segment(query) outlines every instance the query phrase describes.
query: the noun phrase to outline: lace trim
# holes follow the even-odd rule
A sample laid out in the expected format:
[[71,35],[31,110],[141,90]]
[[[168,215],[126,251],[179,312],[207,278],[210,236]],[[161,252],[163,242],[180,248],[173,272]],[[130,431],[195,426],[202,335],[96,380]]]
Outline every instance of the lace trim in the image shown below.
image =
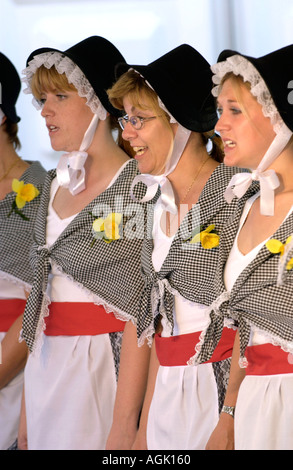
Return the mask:
[[266,342],[270,343],[275,346],[279,346],[284,352],[293,354],[293,342],[289,342],[274,334],[270,332],[264,330],[260,328],[253,324],[253,322],[247,322],[251,328],[251,329],[265,337],[267,341]]
[[[247,322],[251,329],[265,337],[267,341],[266,342],[279,347],[285,352],[291,354],[293,354],[293,342],[289,342],[285,340],[284,340],[278,336],[266,331],[265,331],[253,324],[253,322]],[[249,363],[248,362],[246,357],[240,357],[239,362],[239,367],[242,368],[247,368]]]
[[[76,281],[73,277],[64,272],[61,267],[56,265],[56,267],[60,273],[75,284],[79,288],[88,295],[89,301],[97,305],[101,306],[105,309],[106,313],[113,313],[118,320],[125,321],[130,321],[135,325],[137,320],[130,315],[123,311],[118,309],[110,304],[105,302],[103,299],[89,290],[80,283]],[[43,299],[43,304],[37,328],[33,352],[39,357],[43,342],[43,334],[46,327],[45,322],[45,318],[49,316],[49,307],[51,300],[45,292]]]
[[[211,322],[209,321],[207,326],[206,327],[201,333],[199,337],[199,341],[195,346],[195,354],[187,361],[187,365],[199,365],[199,363],[197,359],[200,353],[202,346],[204,343],[206,333]],[[207,311],[207,315],[209,315],[209,313],[213,311],[216,315],[220,315],[221,314],[219,310],[219,308],[223,302],[228,301],[230,297],[230,292],[228,291],[224,291],[210,306]],[[224,318],[224,326],[235,328],[233,324],[233,319],[231,320],[227,320],[226,323]]]
[[0,279],[9,281],[10,282],[22,288],[27,292],[29,293],[30,291],[32,286],[28,283],[17,278],[12,275],[9,274],[2,271],[0,271]]
[[[159,301],[161,301],[163,297],[162,298],[164,288],[168,289],[171,294],[182,299],[188,306],[193,306],[195,302],[185,298],[175,289],[170,285],[166,278],[158,281],[157,285],[160,289],[153,289],[152,294],[151,302],[152,306],[152,311],[156,311],[157,306]],[[153,341],[153,336],[155,332],[153,324],[151,324],[142,334],[138,340],[138,345],[140,346],[144,344],[145,340],[147,340],[148,345],[151,346]],[[172,335],[172,325],[170,322],[164,309],[159,311],[162,317],[162,324],[167,337]],[[199,354],[200,347],[203,342],[204,338],[204,333],[208,327],[208,324],[206,329],[201,333],[198,345],[196,345],[196,355],[190,359],[191,363],[190,366],[195,364],[194,358]],[[212,306],[216,305],[214,308],[217,310],[221,303],[228,299],[230,295],[228,292],[224,292],[215,302]],[[233,319],[224,318],[224,326],[232,329],[236,329]],[[209,314],[210,308],[207,307],[207,315]]]
[[55,264],[55,266],[60,273],[73,283],[80,289],[89,297],[89,301],[97,305],[101,306],[105,309],[106,313],[113,313],[118,320],[125,321],[130,321],[134,322],[137,320],[122,310],[112,305],[104,300],[96,294],[95,294],[87,288],[77,281],[70,275],[64,272],[63,269]]
[[248,81],[251,85],[251,92],[262,107],[263,113],[265,117],[269,117],[273,126],[275,132],[278,133],[284,123],[275,105],[265,82],[257,70],[249,60],[239,55],[235,55],[227,58],[225,61],[217,63],[211,67],[213,74],[214,72],[213,81],[216,86],[212,89],[212,93],[216,98],[219,94],[220,90],[220,84],[222,79],[229,71],[236,75],[241,75],[245,81]]
[[[54,65],[59,74],[65,73],[69,83],[73,84],[76,88],[80,97],[84,97],[87,101],[86,103],[94,114],[97,114],[99,119],[105,120],[107,116],[107,112],[100,101],[87,78],[81,70],[72,60],[60,53],[55,51],[51,51],[36,56],[30,61],[28,66],[22,71],[25,76],[22,80],[27,86],[23,93],[32,94],[31,85],[31,81],[34,74],[38,68],[43,64],[48,70]],[[33,104],[38,110],[42,108],[39,102],[33,97]]]

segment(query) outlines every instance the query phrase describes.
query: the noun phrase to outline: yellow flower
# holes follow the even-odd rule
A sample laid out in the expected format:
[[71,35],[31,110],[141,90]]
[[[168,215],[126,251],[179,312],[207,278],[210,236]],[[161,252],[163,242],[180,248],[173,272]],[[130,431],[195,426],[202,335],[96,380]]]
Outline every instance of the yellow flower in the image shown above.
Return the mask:
[[103,232],[104,230],[104,219],[100,218],[96,219],[93,223],[93,228],[95,232]]
[[[267,242],[266,241],[266,246],[271,253],[276,254],[280,253],[280,257],[282,257],[284,253],[286,245],[291,242],[293,236],[289,236],[284,244],[278,240],[274,239],[272,239]],[[293,258],[292,258],[287,262],[286,267],[287,270],[291,270],[293,267]]]
[[107,243],[120,239],[119,228],[122,218],[122,214],[116,213],[110,213],[105,219],[99,218],[94,221],[92,226],[96,236],[95,238],[101,238]]
[[121,222],[122,215],[120,214],[114,213],[110,213],[107,217],[104,222],[104,229],[106,238],[112,241],[112,240],[116,240],[120,238],[119,231],[119,225]]
[[293,258],[291,258],[287,263],[286,268],[287,270],[291,270],[293,267]]
[[30,183],[26,184],[22,181],[16,180],[18,179],[13,179],[12,186],[12,190],[17,194],[15,200],[16,205],[18,209],[22,209],[25,205],[26,203],[31,201],[40,194],[38,190],[34,185]]
[[210,225],[206,229],[195,235],[193,237],[190,242],[192,244],[196,243],[201,242],[202,247],[205,249],[211,249],[216,247],[219,245],[219,241],[220,239],[219,235],[215,233],[211,233],[215,228],[214,224]]
[[278,240],[276,239],[271,239],[266,242],[266,246],[271,253],[276,254],[280,253],[280,256],[283,256],[286,244],[287,245],[292,240],[292,236],[289,236],[284,244]]

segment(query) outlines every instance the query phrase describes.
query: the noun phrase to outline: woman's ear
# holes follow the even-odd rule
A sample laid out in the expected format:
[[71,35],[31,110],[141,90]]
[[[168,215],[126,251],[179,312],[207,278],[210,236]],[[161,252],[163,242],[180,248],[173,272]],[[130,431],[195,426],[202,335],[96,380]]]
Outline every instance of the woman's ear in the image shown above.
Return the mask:
[[2,118],[0,125],[1,126],[4,124],[7,119],[8,118],[4,115]]

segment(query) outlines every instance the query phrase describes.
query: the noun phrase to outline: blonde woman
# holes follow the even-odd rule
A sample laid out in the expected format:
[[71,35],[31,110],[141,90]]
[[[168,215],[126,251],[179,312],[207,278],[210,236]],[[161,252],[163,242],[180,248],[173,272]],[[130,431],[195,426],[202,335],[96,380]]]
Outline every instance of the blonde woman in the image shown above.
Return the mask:
[[[140,277],[140,253],[145,220],[140,219],[142,232],[134,232],[132,237],[125,232],[133,213],[129,194],[131,182],[137,174],[137,164],[113,139],[113,119],[119,115],[109,102],[105,91],[114,81],[115,64],[125,61],[117,48],[105,38],[93,35],[63,52],[48,48],[37,49],[28,58],[25,77],[28,87],[40,106],[53,150],[66,152],[60,157],[56,170],[50,171],[44,187],[39,214],[36,223],[36,233],[32,256],[35,273],[34,284],[25,309],[22,335],[30,350],[26,369],[23,414],[20,432],[21,448],[59,450],[88,450],[103,449],[111,425],[120,355],[120,344],[125,322],[136,316],[138,295],[143,286]],[[134,214],[140,209],[136,203]]]
[[213,69],[216,86],[213,93],[217,96],[220,117],[216,127],[224,142],[225,157],[224,162],[228,166],[237,164],[251,171],[231,179],[225,193],[227,200],[240,198],[234,218],[226,226],[221,236],[219,265],[216,274],[217,300],[211,307],[210,322],[204,333],[200,349],[194,358],[197,363],[208,360],[221,335],[224,320],[233,320],[239,329],[235,342],[230,379],[225,401],[231,415],[222,414],[208,445],[208,449],[273,450],[292,449],[293,437],[291,410],[291,400],[293,388],[292,346],[293,334],[292,301],[292,269],[286,268],[282,284],[279,283],[279,267],[285,245],[293,230],[293,187],[291,173],[293,162],[293,108],[289,98],[289,84],[292,76],[293,50],[292,45],[258,58],[248,57],[234,51],[223,51]]

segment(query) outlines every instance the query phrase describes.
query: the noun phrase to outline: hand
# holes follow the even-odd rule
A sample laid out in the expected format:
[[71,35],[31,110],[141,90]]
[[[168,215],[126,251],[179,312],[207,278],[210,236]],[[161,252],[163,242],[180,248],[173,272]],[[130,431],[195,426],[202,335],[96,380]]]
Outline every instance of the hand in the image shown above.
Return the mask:
[[135,440],[131,449],[132,450],[147,450],[147,443],[146,436],[146,432],[144,431],[139,430],[137,433]]
[[130,450],[134,442],[137,430],[137,425],[131,431],[130,426],[125,427],[125,429],[112,425],[107,441],[105,450]]
[[221,413],[219,421],[210,438],[206,446],[206,450],[234,450],[234,418],[226,413]]

